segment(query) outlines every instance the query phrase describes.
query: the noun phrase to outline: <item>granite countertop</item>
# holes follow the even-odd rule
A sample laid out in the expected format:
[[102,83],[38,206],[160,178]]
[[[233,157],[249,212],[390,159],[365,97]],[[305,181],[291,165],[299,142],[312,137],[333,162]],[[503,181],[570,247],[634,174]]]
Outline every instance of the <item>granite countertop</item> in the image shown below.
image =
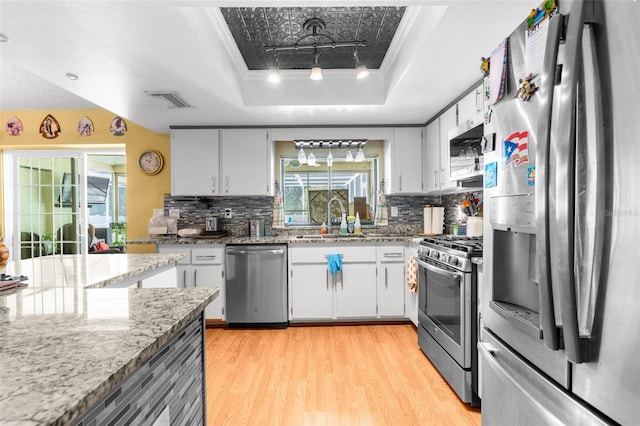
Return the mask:
[[229,236],[218,238],[191,238],[187,237],[165,238],[151,238],[132,240],[127,241],[127,244],[152,244],[163,245],[186,244],[296,244],[316,244],[320,243],[327,244],[362,243],[401,242],[410,242],[418,235],[385,235],[369,234],[345,236],[333,234],[322,236],[319,234],[308,234],[301,238],[296,235],[282,235],[259,237],[235,236]]
[[[160,288],[156,289],[120,288],[103,288],[108,284],[164,265],[179,259],[174,255],[140,254],[77,255],[31,259],[14,266],[7,273],[31,270],[29,285],[0,292],[0,424],[38,425],[43,424],[67,424],[98,402],[109,390],[146,361],[151,355],[198,315],[218,295],[218,289],[204,288]],[[88,274],[96,274],[95,278],[87,279]],[[49,272],[51,265],[57,268]]]
[[29,278],[29,282],[40,287],[45,286],[70,286],[84,288],[93,288],[104,287],[127,278],[174,263],[183,258],[185,254],[89,254],[85,255],[59,255],[34,258],[8,263],[6,273],[13,275],[25,275]]

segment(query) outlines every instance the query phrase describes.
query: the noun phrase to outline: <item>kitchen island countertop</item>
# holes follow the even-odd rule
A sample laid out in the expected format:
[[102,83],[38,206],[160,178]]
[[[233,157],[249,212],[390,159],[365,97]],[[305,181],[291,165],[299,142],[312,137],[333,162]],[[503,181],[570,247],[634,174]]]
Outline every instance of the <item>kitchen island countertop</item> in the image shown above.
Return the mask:
[[181,255],[139,254],[107,254],[103,255],[70,255],[31,259],[8,266],[6,273],[29,275],[28,285],[0,292],[0,424],[38,425],[43,424],[67,424],[93,406],[115,386],[134,371],[187,324],[199,316],[204,308],[218,295],[218,289],[204,288],[103,288],[111,283],[175,262]]

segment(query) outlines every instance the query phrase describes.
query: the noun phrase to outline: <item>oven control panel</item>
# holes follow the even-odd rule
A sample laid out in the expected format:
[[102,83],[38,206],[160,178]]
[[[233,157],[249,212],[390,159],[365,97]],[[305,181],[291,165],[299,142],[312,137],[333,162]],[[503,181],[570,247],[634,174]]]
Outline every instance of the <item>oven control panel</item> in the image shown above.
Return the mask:
[[471,266],[470,259],[463,256],[447,253],[443,251],[421,245],[418,248],[418,257],[424,260],[431,259],[437,263],[445,264],[462,271],[470,270]]

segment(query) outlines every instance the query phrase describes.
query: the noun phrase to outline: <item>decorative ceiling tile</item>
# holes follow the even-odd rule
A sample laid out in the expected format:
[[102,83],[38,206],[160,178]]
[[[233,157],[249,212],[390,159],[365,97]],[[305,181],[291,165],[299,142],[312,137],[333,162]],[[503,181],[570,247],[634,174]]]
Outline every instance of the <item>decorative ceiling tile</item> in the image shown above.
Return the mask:
[[[379,69],[404,13],[405,7],[307,7],[264,7],[220,8],[224,18],[249,70],[262,70],[272,68],[274,53],[265,51],[266,46],[292,45],[309,34],[303,27],[304,22],[311,18],[321,18],[326,26],[325,30],[317,32],[332,38],[337,42],[365,40],[367,45],[358,47],[359,59],[370,69]],[[352,47],[319,49],[319,60],[323,69],[349,69],[355,66]],[[281,51],[277,52],[280,69],[308,69],[313,62],[313,49],[301,49],[297,51]],[[313,44],[313,37],[308,37],[299,44]],[[317,37],[317,42],[331,42],[327,37]]]

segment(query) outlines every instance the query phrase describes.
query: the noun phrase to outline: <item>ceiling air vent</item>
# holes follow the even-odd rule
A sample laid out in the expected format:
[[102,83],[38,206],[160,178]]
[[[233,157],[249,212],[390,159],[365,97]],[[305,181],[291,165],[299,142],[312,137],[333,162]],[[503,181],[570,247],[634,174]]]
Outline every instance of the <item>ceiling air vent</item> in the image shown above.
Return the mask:
[[185,101],[178,93],[174,92],[151,92],[147,91],[146,94],[159,101],[169,108],[192,108],[192,106]]

